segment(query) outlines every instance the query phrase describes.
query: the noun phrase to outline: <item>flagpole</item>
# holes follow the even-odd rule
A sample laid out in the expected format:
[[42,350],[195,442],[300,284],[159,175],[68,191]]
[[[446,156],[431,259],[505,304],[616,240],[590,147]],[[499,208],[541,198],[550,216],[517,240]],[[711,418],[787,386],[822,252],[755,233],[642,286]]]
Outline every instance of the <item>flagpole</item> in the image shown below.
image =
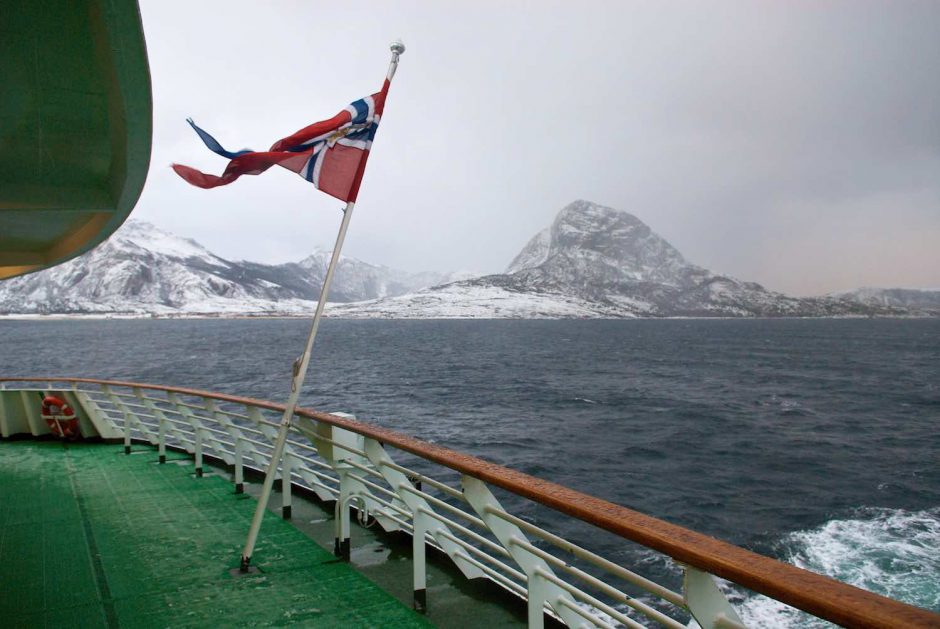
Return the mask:
[[[294,363],[291,386],[291,392],[280,423],[279,430],[265,475],[265,479],[241,558],[240,567],[241,572],[247,572],[270,496],[278,466],[281,460],[291,422],[307,372],[310,358],[322,314],[326,304],[330,286],[339,260],[342,248],[355,205],[355,201],[348,201],[343,216],[332,255],[320,293],[319,299],[303,354]],[[392,57],[387,76],[389,81],[394,77],[399,57],[406,49],[399,39],[391,44]],[[281,488],[287,492],[291,478],[283,478],[282,483],[289,484]]]

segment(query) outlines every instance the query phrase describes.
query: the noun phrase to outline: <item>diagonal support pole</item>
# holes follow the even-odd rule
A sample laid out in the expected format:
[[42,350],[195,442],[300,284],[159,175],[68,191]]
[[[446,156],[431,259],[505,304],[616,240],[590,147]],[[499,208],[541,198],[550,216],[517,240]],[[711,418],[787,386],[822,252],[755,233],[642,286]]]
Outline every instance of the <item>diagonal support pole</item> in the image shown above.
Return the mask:
[[[292,419],[305,378],[312,350],[333,277],[344,241],[355,203],[349,201],[346,206],[328,269],[323,284],[315,313],[304,351],[294,364],[290,396],[281,420],[278,433],[267,469],[261,495],[258,500],[251,526],[242,554],[240,568],[241,572],[247,572],[265,511],[269,500],[278,466],[282,457]],[[282,482],[289,483],[291,479],[285,478]]]

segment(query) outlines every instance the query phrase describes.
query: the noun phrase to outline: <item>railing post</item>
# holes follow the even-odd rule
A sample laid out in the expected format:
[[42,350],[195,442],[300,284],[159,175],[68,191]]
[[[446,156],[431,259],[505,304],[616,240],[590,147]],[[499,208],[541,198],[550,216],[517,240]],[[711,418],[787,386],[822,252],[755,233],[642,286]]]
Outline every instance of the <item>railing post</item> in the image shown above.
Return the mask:
[[335,528],[334,555],[345,560],[350,560],[350,534],[349,505],[350,491],[347,466],[337,466],[335,471],[339,474],[340,489],[335,508]]
[[527,622],[528,629],[544,629],[544,608],[547,596],[546,587],[547,582],[543,579],[539,573],[539,569],[537,568],[527,573]]
[[129,455],[131,451],[131,432],[130,428],[131,422],[130,412],[128,410],[119,400],[109,385],[103,385],[102,388],[106,395],[108,396],[111,403],[121,411],[124,417],[124,451],[125,455]]
[[[364,441],[364,449],[368,458],[401,500],[413,513],[423,510],[432,513],[436,512],[424,497],[407,490],[414,487],[407,476],[393,467],[394,463],[379,441],[367,437]],[[484,576],[484,572],[479,568],[463,558],[463,549],[442,534],[451,534],[450,528],[446,524],[436,521],[432,521],[427,529],[431,537],[454,562],[467,579],[472,579]]]
[[685,571],[683,587],[687,607],[699,625],[704,629],[741,629],[745,626],[731,605],[718,588],[712,575],[690,566],[685,566]]
[[166,463],[166,417],[159,407],[150,399],[144,393],[139,387],[133,387],[133,393],[153,415],[157,419],[158,425],[158,460],[160,464]]
[[112,419],[109,414],[105,414],[94,398],[86,390],[76,389],[74,393],[84,409],[93,426],[104,439],[115,439],[120,435],[120,431]]
[[264,416],[262,412],[258,407],[254,406],[246,406],[247,415],[250,419],[256,426],[260,428],[264,420]]
[[412,512],[413,534],[413,606],[415,610],[424,613],[427,609],[426,570],[426,536],[428,529],[426,518],[418,509]]
[[[542,627],[544,620],[535,620],[536,613],[534,609],[539,601],[547,602],[559,617],[568,625],[576,627],[584,623],[584,619],[566,606],[557,602],[563,600],[575,605],[571,594],[546,578],[554,576],[554,572],[544,559],[521,547],[520,542],[528,542],[527,537],[519,527],[495,515],[500,512],[506,512],[484,482],[471,476],[463,475],[462,480],[465,498],[493,535],[522,569],[529,579],[529,617],[530,627]],[[531,592],[534,580],[536,589],[535,597]],[[538,578],[533,577],[540,572]]]
[[291,474],[291,455],[286,454],[282,457],[281,472],[282,513],[282,519],[291,519],[292,501]]
[[242,440],[236,437],[234,440],[235,442],[235,473],[234,477],[235,487],[235,493],[240,494],[244,493],[244,481],[243,458],[243,447]]
[[[339,466],[364,465],[368,464],[368,459],[353,451],[362,451],[364,447],[364,438],[356,433],[315,421],[299,415],[295,420],[294,427],[315,445],[318,455],[338,474]],[[350,473],[346,480],[348,484],[347,495],[353,495],[362,501],[363,508],[372,515],[385,531],[394,531],[401,530],[401,523],[386,508],[363,480],[357,478],[355,473]],[[333,414],[355,420],[354,416],[344,413]],[[333,500],[331,494],[326,499]]]
[[[226,427],[232,422],[220,408],[218,402],[211,398],[203,397],[203,406],[213,421],[221,427]],[[222,445],[218,438],[213,432],[206,430],[204,434],[206,447],[218,450]],[[224,454],[221,458],[225,459]]]
[[130,415],[125,412],[124,415],[124,451],[125,455],[129,455],[131,452],[131,442],[130,419]]
[[203,451],[202,447],[203,435],[203,430],[197,425],[195,432],[194,456],[195,474],[198,478],[203,476]]
[[158,420],[158,437],[159,441],[158,446],[158,460],[160,464],[165,464],[166,460],[166,432],[165,419],[161,416]]

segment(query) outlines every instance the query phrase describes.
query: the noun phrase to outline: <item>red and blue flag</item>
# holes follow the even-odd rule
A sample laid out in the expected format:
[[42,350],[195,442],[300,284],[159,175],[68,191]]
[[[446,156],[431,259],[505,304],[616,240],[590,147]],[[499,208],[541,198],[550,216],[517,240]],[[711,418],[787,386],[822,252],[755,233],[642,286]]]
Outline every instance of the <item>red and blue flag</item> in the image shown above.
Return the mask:
[[231,160],[221,176],[206,174],[187,166],[175,164],[171,167],[190,184],[203,188],[212,188],[229,184],[243,175],[258,175],[275,165],[291,170],[312,183],[318,189],[340,200],[355,202],[367,159],[381,118],[390,81],[386,79],[380,92],[354,102],[330,119],[312,124],[274,143],[268,151],[243,150],[235,152],[228,151],[214,138],[189,119],[189,123],[210,150]]

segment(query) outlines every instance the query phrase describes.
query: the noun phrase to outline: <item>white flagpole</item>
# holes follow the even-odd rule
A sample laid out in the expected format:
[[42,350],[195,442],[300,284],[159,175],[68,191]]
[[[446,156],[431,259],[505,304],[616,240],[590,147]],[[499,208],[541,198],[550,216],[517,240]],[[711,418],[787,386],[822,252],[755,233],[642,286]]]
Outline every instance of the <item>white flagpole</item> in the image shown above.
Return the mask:
[[[330,287],[354,208],[355,202],[347,202],[332,255],[323,284],[304,352],[294,365],[290,395],[281,420],[279,430],[267,469],[261,495],[259,497],[249,533],[242,554],[240,568],[241,572],[247,572],[265,511],[270,497],[277,468],[281,460],[291,422],[306,375],[312,350]],[[387,76],[390,82],[396,71],[399,57],[405,50],[403,43],[398,40],[391,44],[392,57]],[[290,478],[284,478],[282,483],[290,483]]]

